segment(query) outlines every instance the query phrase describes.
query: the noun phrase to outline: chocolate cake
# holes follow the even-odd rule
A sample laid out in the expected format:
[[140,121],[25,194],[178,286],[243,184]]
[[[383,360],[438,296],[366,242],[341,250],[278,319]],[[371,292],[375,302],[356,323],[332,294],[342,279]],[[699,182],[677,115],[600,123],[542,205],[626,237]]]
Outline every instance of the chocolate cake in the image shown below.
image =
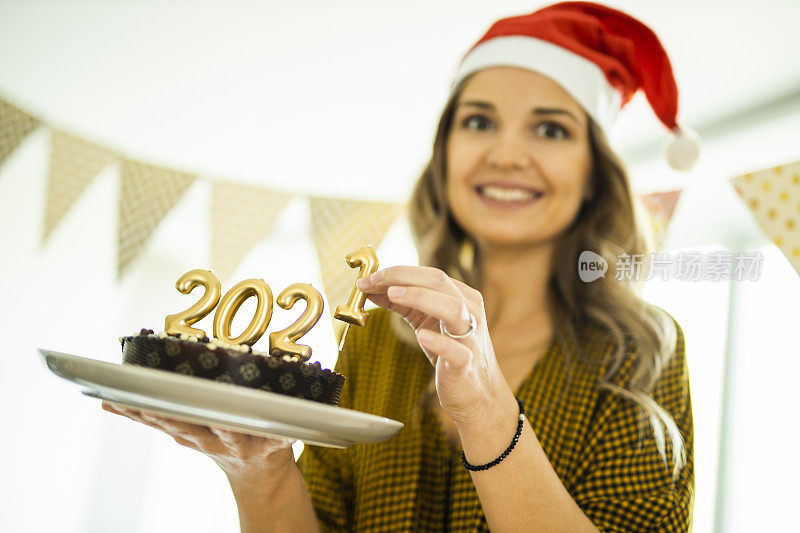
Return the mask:
[[307,363],[294,356],[275,356],[253,350],[248,345],[228,345],[206,337],[197,338],[185,334],[175,335],[163,333],[155,334],[153,330],[143,329],[139,334],[120,338],[123,355],[123,364],[132,364],[184,374],[230,384],[273,392],[333,405],[337,403],[346,377],[329,369],[323,369],[319,362]]

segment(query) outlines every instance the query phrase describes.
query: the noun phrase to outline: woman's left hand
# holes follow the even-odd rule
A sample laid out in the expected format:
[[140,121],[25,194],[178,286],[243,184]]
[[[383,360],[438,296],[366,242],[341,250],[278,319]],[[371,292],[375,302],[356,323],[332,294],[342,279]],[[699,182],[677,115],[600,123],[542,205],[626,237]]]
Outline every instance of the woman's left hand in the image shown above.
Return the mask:
[[[370,277],[359,280],[357,286],[374,304],[400,314],[415,329],[418,342],[434,367],[436,388],[442,408],[458,424],[472,422],[491,415],[492,407],[501,404],[512,394],[497,363],[488,330],[481,293],[458,280],[449,277],[441,269],[419,266],[393,266],[376,272]],[[459,335],[469,331],[471,323],[470,314],[475,317],[475,329],[467,337],[456,339],[445,334],[440,324],[453,335]]]

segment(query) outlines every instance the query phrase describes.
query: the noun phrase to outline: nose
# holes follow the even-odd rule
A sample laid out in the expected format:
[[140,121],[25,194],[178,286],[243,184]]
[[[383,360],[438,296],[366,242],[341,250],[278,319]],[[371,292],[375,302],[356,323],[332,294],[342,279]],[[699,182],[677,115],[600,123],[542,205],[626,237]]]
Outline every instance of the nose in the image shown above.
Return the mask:
[[520,139],[510,134],[506,134],[497,137],[497,141],[491,148],[486,158],[487,164],[499,168],[511,168],[520,169],[525,168],[531,164],[531,157]]

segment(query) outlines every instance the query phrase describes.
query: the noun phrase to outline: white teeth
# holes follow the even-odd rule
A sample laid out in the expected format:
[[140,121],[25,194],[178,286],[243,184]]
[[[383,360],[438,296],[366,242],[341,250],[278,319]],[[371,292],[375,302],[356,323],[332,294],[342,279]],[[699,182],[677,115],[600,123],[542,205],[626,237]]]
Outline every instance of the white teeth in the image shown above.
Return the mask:
[[529,190],[514,188],[504,188],[492,186],[484,186],[479,188],[480,193],[486,197],[501,201],[506,201],[510,202],[517,201],[528,201],[534,199],[539,195]]

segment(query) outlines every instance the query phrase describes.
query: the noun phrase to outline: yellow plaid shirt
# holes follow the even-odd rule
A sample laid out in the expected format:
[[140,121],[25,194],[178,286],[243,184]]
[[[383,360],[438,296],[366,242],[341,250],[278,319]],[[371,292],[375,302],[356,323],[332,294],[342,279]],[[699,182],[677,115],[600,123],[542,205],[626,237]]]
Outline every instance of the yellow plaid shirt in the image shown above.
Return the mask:
[[[423,352],[400,341],[389,326],[390,310],[372,309],[366,328],[352,328],[334,369],[346,376],[339,406],[399,420],[406,425],[389,441],[337,449],[306,445],[297,463],[304,478],[323,531],[489,531],[470,473],[461,465],[460,450],[451,449],[434,414],[421,401],[434,370]],[[693,426],[688,374],[683,333],[678,323],[677,351],[657,384],[652,397],[673,416],[685,441],[687,463],[676,482],[671,485],[671,466],[665,468],[649,426],[632,402],[594,386],[605,365],[565,364],[564,349],[555,340],[516,392],[525,405],[527,416],[557,474],[576,502],[601,531],[627,532],[644,531],[673,532],[690,530],[694,491]],[[601,358],[612,352],[612,341],[589,343],[588,356]],[[614,382],[621,385],[631,375],[633,357],[624,362]],[[673,453],[668,438],[666,451]]]

